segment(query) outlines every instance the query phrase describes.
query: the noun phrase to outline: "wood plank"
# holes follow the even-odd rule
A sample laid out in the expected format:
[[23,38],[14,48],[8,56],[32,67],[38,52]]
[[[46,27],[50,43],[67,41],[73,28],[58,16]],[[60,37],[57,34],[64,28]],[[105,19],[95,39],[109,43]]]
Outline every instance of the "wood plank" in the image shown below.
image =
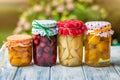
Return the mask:
[[51,75],[50,80],[85,80],[84,77],[82,69],[82,67],[67,67],[59,65],[58,65],[51,67],[51,74],[50,72]]
[[50,75],[49,77],[49,75],[50,71],[49,73],[50,69],[50,67],[42,67],[34,65],[30,65],[32,66],[22,67],[20,67],[17,72],[14,80],[49,80]]
[[108,67],[104,67],[100,68],[99,66],[99,68],[86,66],[83,66],[83,68],[85,76],[85,80],[120,80],[120,76],[117,74],[115,70],[112,66]]
[[112,46],[111,49],[111,63],[115,65],[119,65],[120,63],[120,46]]
[[[115,46],[113,47],[112,45],[111,50],[111,66],[109,67],[100,67],[102,68],[98,67],[93,67],[85,66],[84,64],[83,68],[85,76],[85,79],[88,80],[120,80],[120,75],[119,77],[120,71],[120,67],[119,66],[119,71],[117,72],[116,73],[116,69],[118,69],[117,63],[118,64],[120,64],[120,57],[119,59],[120,54],[117,53],[120,53],[120,46]],[[113,66],[114,64],[115,66],[116,67]]]
[[[8,59],[8,49],[6,47],[4,54],[4,56],[1,55],[3,54],[0,49],[0,66],[1,64],[0,69],[0,80],[13,80],[14,78],[14,76],[17,70],[17,67],[11,66]],[[4,61],[2,61],[2,57],[4,57]],[[3,63],[2,64],[2,62],[3,62]]]
[[111,54],[112,61],[111,59],[111,61],[114,67],[114,68],[119,75],[120,77],[120,46],[116,46],[111,48],[112,49]]

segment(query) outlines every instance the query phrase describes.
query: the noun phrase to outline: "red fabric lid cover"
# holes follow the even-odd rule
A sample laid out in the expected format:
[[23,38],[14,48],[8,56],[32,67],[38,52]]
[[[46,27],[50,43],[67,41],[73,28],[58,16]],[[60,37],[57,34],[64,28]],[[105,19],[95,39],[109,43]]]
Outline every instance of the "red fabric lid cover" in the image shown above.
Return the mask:
[[61,21],[57,23],[58,29],[58,33],[61,34],[66,35],[70,35],[74,36],[79,35],[85,32],[87,28],[86,29],[86,25],[81,21],[77,20],[63,20],[65,21]]

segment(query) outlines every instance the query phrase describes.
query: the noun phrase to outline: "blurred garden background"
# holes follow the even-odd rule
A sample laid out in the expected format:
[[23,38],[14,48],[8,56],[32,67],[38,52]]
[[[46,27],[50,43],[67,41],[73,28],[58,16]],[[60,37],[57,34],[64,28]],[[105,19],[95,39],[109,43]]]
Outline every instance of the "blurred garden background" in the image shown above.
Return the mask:
[[71,19],[76,19],[81,20],[85,22],[93,20],[103,20],[108,21],[112,24],[112,28],[115,32],[113,36],[112,45],[120,45],[120,0],[0,0],[0,46],[2,45],[5,40],[6,42],[6,37],[12,34],[20,33],[24,33],[31,34],[31,24],[32,20],[37,19],[54,19],[58,21],[60,20]]

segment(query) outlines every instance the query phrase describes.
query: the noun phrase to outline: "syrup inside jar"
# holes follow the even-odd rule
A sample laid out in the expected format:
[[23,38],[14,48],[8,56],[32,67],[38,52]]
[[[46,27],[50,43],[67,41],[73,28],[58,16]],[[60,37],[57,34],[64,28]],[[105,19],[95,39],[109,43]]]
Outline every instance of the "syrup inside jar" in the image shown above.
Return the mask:
[[34,59],[34,63],[41,66],[51,66],[56,64],[57,52],[57,46],[56,48],[57,44],[57,35],[53,36],[50,37],[50,41],[47,36],[33,35],[32,34],[33,38],[33,47]]
[[87,65],[94,66],[109,66],[110,64],[110,48],[111,42],[110,44],[111,40],[111,37],[106,38],[104,37],[96,36],[91,40],[93,41],[89,41],[90,39],[89,38],[94,36],[89,35],[85,36],[87,37],[85,44],[85,62]]

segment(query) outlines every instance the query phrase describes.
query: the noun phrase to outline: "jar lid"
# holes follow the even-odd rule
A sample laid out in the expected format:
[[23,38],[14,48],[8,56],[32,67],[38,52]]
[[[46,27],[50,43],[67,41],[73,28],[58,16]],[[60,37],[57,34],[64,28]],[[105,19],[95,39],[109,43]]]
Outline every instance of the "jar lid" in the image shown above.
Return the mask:
[[85,23],[89,31],[90,30],[95,30],[100,29],[107,26],[111,26],[111,23],[110,23],[106,21],[89,21],[91,22],[87,22]]
[[107,37],[113,34],[114,32],[111,28],[111,23],[110,23],[106,21],[90,21],[92,22],[87,22],[85,23],[87,27],[87,29],[86,34],[90,34],[103,37]]
[[61,21],[57,23],[58,27],[59,27],[58,32],[59,34],[68,35],[79,35],[85,32],[86,30],[86,26],[82,21],[76,20],[63,20],[65,21]]
[[40,34],[42,36],[46,36],[44,35],[51,36],[56,35],[58,32],[58,30],[56,26],[57,26],[57,22],[54,20],[33,20],[32,25],[32,34]]
[[7,36],[7,40],[8,44],[7,45],[12,47],[15,46],[20,46],[24,47],[32,45],[32,37],[28,35],[24,34],[15,34],[17,35],[12,35],[8,37]]

